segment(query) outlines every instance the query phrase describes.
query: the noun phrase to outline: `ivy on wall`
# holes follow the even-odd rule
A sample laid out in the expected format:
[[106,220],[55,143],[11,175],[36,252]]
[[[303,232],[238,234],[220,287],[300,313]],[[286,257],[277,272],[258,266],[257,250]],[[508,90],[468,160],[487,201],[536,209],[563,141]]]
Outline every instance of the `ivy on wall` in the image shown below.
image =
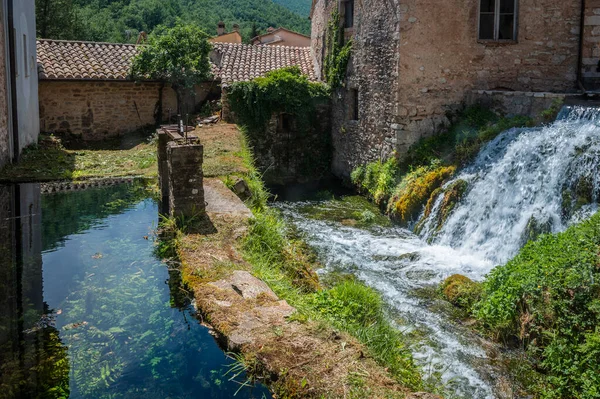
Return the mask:
[[348,63],[352,52],[352,39],[344,44],[344,33],[341,24],[339,10],[334,10],[328,23],[326,42],[326,56],[324,60],[324,77],[332,89],[338,88],[343,86],[346,75]]

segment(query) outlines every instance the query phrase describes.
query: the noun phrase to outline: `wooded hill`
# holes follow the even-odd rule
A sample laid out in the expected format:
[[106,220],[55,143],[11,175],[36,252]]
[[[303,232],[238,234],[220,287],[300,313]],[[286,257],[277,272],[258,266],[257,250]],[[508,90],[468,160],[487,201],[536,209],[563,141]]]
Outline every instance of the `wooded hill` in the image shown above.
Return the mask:
[[135,42],[140,31],[150,32],[158,25],[172,26],[178,20],[199,25],[207,34],[216,35],[216,26],[219,21],[224,21],[229,31],[234,23],[240,24],[243,39],[248,40],[257,34],[264,33],[269,26],[278,27],[282,26],[306,34],[310,34],[310,22],[308,18],[311,0],[36,0],[37,32],[39,38],[116,42]]

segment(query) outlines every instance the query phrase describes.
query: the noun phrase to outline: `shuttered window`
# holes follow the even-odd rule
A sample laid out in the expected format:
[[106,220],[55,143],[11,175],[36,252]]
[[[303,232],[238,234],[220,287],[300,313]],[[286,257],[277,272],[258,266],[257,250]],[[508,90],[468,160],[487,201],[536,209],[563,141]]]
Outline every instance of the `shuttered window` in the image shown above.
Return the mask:
[[517,37],[517,0],[480,0],[479,25],[479,40],[492,41],[515,41]]

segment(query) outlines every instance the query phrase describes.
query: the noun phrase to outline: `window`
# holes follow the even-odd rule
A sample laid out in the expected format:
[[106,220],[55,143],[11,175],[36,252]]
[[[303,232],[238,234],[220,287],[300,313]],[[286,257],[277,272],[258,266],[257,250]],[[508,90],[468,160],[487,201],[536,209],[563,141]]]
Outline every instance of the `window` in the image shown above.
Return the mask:
[[24,70],[25,77],[29,77],[29,69],[28,52],[27,39],[27,35],[23,34],[23,44]]
[[280,113],[278,117],[277,126],[277,130],[276,128],[277,133],[288,133],[292,131],[293,130],[293,126],[292,115],[284,113]]
[[346,0],[344,3],[344,25],[345,29],[352,28],[354,24],[354,0]]
[[479,40],[498,41],[512,41],[516,40],[517,32],[517,0],[480,0],[479,29]]
[[349,93],[349,97],[348,101],[349,103],[348,116],[350,120],[357,121],[359,120],[359,94],[358,90],[354,89],[351,89]]

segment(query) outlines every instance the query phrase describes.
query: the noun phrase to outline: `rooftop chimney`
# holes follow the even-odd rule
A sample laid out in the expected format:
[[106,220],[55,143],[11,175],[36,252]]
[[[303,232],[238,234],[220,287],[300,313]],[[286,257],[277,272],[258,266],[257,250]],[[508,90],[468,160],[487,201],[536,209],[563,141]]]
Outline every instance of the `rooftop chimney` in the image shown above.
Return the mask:
[[220,36],[225,34],[225,23],[222,21],[218,23],[217,31],[217,35]]
[[233,31],[234,31],[238,32],[240,27],[239,26],[238,24],[233,24]]
[[270,33],[274,31],[276,29],[272,27],[268,27],[267,30],[268,33]]

